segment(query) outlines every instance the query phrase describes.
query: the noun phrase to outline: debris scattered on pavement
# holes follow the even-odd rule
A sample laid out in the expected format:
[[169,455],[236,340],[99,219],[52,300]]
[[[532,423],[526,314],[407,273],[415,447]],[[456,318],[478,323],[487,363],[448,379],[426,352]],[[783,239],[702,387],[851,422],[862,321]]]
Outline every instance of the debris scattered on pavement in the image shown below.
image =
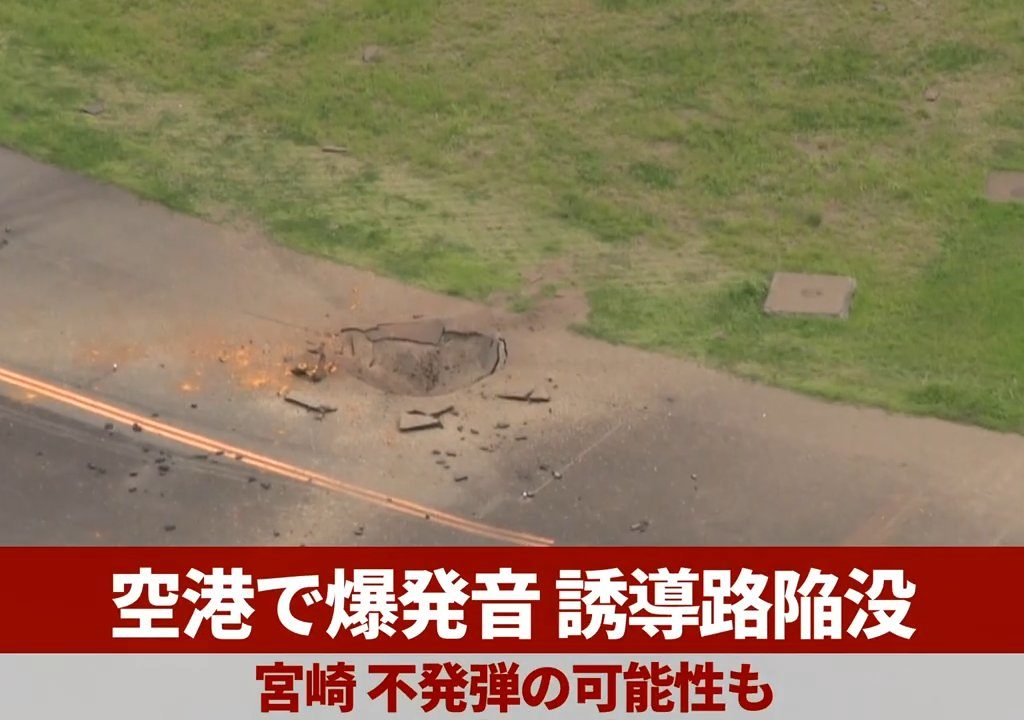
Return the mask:
[[496,423],[495,428],[501,430],[510,428],[510,424],[506,422],[500,422]]
[[113,431],[114,427],[113,423],[107,423],[104,425],[104,429],[108,431]]
[[359,525],[354,528],[353,533],[356,537],[362,537],[365,531],[364,526]]
[[690,477],[692,481],[697,481],[698,477],[696,473],[691,473]]
[[557,470],[552,472],[552,474],[553,478],[557,480],[562,479],[563,475],[563,473]]
[[535,491],[528,490],[524,490],[522,493],[522,497],[525,499],[531,499],[536,496],[535,495]]
[[262,482],[260,487],[264,490],[269,490],[271,487],[271,483],[267,482]]
[[517,435],[519,436],[515,436],[514,440],[517,441],[524,441],[528,439],[528,436],[524,435]]
[[650,520],[644,519],[630,526],[630,531],[633,532],[644,533],[648,529],[650,525]]
[[445,455],[449,457],[456,457],[457,453],[454,451],[447,451],[446,450]]
[[433,416],[410,412],[406,412],[401,415],[399,422],[399,432],[410,432],[443,427],[441,420]]
[[137,491],[137,487],[133,486],[132,486],[128,488],[128,492],[130,493],[134,493]]
[[103,475],[107,473],[105,469],[95,465],[91,462],[87,464],[87,468],[91,471],[95,472],[98,474]]
[[168,524],[164,526],[164,530],[167,532],[172,532],[176,530],[176,525],[170,524]]
[[318,416],[322,420],[328,414],[336,412],[338,408],[319,403],[312,402],[290,394],[283,397],[285,402],[295,405],[305,410]]
[[458,475],[454,477],[454,482],[459,483],[467,481],[469,479],[468,475]]
[[143,428],[137,423],[133,423],[132,426],[132,431],[138,433],[142,432]]

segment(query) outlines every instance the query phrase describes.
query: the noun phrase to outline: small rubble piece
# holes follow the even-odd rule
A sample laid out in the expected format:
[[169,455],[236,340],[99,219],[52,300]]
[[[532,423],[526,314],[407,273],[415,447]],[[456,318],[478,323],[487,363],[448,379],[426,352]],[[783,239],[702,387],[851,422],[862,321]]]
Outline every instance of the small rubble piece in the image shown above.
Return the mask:
[[543,388],[532,388],[525,390],[521,389],[517,390],[505,391],[497,394],[497,397],[508,400],[531,403],[545,403],[551,400],[550,392]]
[[1024,172],[1004,171],[997,171],[989,174],[986,185],[986,192],[988,199],[994,202],[1024,202]]
[[79,112],[92,116],[97,116],[102,115],[105,111],[105,104],[102,102],[95,102],[79,107]]
[[301,362],[291,368],[291,372],[294,376],[306,379],[314,383],[319,383],[331,373],[335,371],[335,366],[327,361],[327,358],[322,345],[318,348],[309,351],[317,355],[317,362],[311,366],[307,363]]
[[469,478],[468,475],[458,475],[454,477],[454,482],[459,483],[463,482],[468,481]]
[[318,420],[322,420],[326,415],[337,411],[336,407],[329,406],[324,404],[316,403],[289,394],[284,396],[284,401],[297,406],[307,411],[316,415]]
[[103,428],[107,431],[113,431],[114,429],[114,424],[112,423],[106,423]]
[[137,422],[132,424],[132,431],[138,433],[142,433],[143,429]]
[[926,89],[923,94],[924,100],[930,103],[933,103],[939,100],[941,93],[937,87],[932,86]]
[[522,493],[522,497],[525,499],[531,499],[536,496],[535,495],[535,491],[528,490],[524,490]]
[[455,409],[453,405],[447,405],[439,407],[430,410],[414,409],[408,412],[415,414],[427,416],[438,419],[449,413],[455,414]]
[[360,537],[364,535],[365,529],[363,525],[358,525],[354,528],[353,533],[355,536]]
[[100,475],[105,475],[106,471],[105,469],[95,465],[91,462],[87,464],[87,468],[91,471],[95,472]]
[[650,525],[650,520],[644,519],[630,526],[630,531],[633,532],[644,533],[648,529]]
[[817,275],[777,272],[773,278],[769,292],[764,304],[764,311],[771,315],[805,315],[846,319],[849,315],[854,294],[856,290],[856,282],[852,277],[828,275]]
[[441,420],[432,416],[413,412],[406,412],[401,415],[398,427],[400,432],[410,432],[443,427]]
[[368,64],[377,62],[381,59],[382,53],[381,47],[376,45],[366,45],[362,50],[362,61]]
[[167,532],[172,532],[176,530],[176,525],[170,524],[168,524],[164,526],[164,531]]
[[558,480],[562,479],[563,475],[563,473],[559,471],[555,470],[556,471],[552,471],[552,477],[557,480]]
[[500,430],[509,429],[511,425],[507,422],[499,422],[495,424],[495,428]]

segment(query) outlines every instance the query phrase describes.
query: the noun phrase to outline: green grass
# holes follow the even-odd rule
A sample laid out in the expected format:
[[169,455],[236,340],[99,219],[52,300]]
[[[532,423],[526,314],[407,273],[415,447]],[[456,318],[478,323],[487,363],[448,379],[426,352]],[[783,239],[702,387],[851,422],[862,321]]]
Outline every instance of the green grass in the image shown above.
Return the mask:
[[[521,312],[546,299],[524,287],[522,276],[536,277],[533,287],[575,284],[587,290],[593,313],[584,331],[609,340],[684,354],[753,378],[829,397],[1024,431],[1024,206],[991,206],[980,194],[989,168],[1024,168],[1024,8],[1019,0],[935,0],[874,10],[871,0],[834,3],[806,0],[525,0],[515,3],[426,0],[190,0],[6,0],[0,4],[0,142],[217,221],[256,223],[287,245],[468,298],[504,297]],[[854,275],[860,283],[853,316],[846,322],[766,318],[759,309],[770,274],[777,269]],[[75,110],[97,99],[108,109],[96,119]],[[362,47],[381,46],[379,62],[362,63]],[[347,154],[323,154],[323,144],[345,146]],[[929,86],[941,91],[937,103],[922,99]]]

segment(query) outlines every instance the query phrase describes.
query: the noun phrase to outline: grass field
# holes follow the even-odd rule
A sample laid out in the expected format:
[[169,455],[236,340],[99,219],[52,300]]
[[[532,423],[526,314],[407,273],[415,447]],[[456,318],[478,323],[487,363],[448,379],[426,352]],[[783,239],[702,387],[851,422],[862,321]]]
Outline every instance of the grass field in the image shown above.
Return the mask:
[[[587,292],[593,314],[583,331],[617,342],[681,353],[750,377],[827,396],[1024,432],[1024,205],[991,205],[983,196],[984,176],[990,168],[1024,169],[1024,2],[1016,0],[854,0],[522,0],[514,3],[455,0],[4,0],[0,5],[0,142],[217,221],[258,224],[283,243],[440,290],[525,308],[570,285]],[[759,309],[770,273],[777,269],[854,275],[860,283],[853,316],[846,323],[764,317]],[[94,101],[106,106],[96,118],[76,110]],[[362,60],[368,45],[380,47],[373,63]],[[323,153],[324,144],[344,146],[346,154]]]

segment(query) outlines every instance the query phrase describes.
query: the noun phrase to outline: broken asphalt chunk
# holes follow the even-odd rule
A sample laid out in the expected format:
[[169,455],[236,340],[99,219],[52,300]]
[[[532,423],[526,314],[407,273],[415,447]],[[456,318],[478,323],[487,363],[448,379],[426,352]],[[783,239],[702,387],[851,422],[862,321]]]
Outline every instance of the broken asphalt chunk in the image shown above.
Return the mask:
[[501,392],[497,394],[498,398],[509,400],[530,403],[545,403],[551,401],[551,395],[545,388],[531,388],[529,389],[519,389]]
[[318,415],[321,420],[325,415],[336,412],[337,408],[320,403],[316,403],[309,400],[298,397],[292,394],[284,395],[284,401],[297,406],[309,412]]
[[412,413],[437,418],[443,417],[445,414],[454,413],[455,409],[453,405],[446,405],[426,410],[417,408],[410,411]]
[[410,412],[405,412],[400,416],[398,428],[400,432],[410,432],[443,427],[441,420],[433,416]]

